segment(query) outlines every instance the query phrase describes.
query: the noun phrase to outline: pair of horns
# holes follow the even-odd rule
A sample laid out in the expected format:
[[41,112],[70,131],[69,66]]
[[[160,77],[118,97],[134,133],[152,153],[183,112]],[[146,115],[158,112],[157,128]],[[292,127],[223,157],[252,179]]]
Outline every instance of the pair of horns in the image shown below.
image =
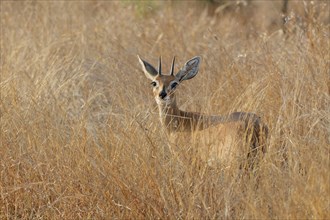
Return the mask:
[[[174,55],[172,62],[171,70],[170,75],[173,75],[174,73],[174,69],[175,57]],[[158,71],[159,75],[163,75],[161,73],[161,55],[159,58],[159,62]]]

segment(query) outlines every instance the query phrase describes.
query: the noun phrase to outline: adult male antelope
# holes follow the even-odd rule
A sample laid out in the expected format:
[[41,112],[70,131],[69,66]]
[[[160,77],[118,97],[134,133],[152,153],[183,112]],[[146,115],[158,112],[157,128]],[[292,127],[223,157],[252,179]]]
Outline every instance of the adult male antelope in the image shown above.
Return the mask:
[[138,56],[141,65],[146,77],[152,81],[153,91],[155,99],[158,105],[160,118],[168,133],[174,133],[180,136],[190,136],[186,132],[197,134],[197,137],[204,140],[203,144],[209,148],[204,150],[208,153],[205,159],[210,160],[218,159],[222,162],[226,161],[229,162],[241,158],[246,158],[255,155],[260,148],[264,151],[266,137],[268,132],[267,127],[263,124],[258,116],[253,113],[239,112],[235,112],[225,116],[210,116],[199,113],[182,111],[178,108],[175,95],[175,91],[180,83],[186,80],[192,79],[198,72],[201,58],[197,56],[187,61],[178,73],[174,75],[174,66],[175,58],[173,58],[170,74],[165,76],[161,70],[161,59],[160,57],[158,71],[150,64],[142,59]]

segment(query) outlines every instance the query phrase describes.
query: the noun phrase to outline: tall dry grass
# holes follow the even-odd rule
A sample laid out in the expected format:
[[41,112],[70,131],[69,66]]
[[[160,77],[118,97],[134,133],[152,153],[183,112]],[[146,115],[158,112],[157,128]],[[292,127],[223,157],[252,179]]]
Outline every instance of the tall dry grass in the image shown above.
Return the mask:
[[[1,119],[0,174],[0,219],[7,219],[158,219],[270,219],[330,219],[329,154],[329,33],[329,5],[326,1],[304,2],[289,2],[289,14],[283,35],[279,2],[253,2],[249,6],[207,12],[205,4],[190,2],[152,2],[142,6],[134,2],[44,1],[21,2],[1,1],[1,50],[0,115]],[[238,169],[224,169],[225,164],[210,168],[193,153],[168,154],[167,149],[172,145],[162,131],[149,84],[139,67],[136,53],[156,64],[158,55],[162,55],[167,71],[172,56],[177,55],[177,69],[185,60],[200,54],[203,59],[199,75],[179,88],[178,95],[181,108],[192,111],[200,111],[211,114],[223,114],[234,111],[250,111],[262,116],[270,130],[268,150],[254,174],[241,175]]]

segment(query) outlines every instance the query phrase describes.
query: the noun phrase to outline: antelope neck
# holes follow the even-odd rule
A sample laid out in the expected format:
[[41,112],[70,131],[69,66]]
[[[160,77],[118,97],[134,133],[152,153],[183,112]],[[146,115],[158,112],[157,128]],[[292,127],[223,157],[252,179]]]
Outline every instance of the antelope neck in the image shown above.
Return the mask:
[[245,123],[252,122],[256,123],[260,120],[258,116],[252,113],[240,112],[235,112],[225,116],[209,116],[205,115],[195,112],[187,112],[180,110],[177,106],[176,100],[174,98],[170,105],[162,104],[158,104],[160,118],[161,122],[168,132],[183,131],[187,131],[189,132],[195,130],[202,130],[207,128],[218,124],[232,122],[236,122],[240,121]]
[[163,123],[166,118],[171,117],[180,116],[180,112],[181,112],[177,106],[175,98],[170,104],[162,103],[158,103],[159,113],[160,118],[162,122]]
[[196,129],[198,130],[203,129],[209,126],[211,124],[206,122],[208,119],[208,117],[198,113],[192,112],[187,112],[180,110],[177,106],[176,100],[174,99],[169,105],[163,104],[158,104],[159,112],[161,123],[165,126],[168,131],[191,131]]

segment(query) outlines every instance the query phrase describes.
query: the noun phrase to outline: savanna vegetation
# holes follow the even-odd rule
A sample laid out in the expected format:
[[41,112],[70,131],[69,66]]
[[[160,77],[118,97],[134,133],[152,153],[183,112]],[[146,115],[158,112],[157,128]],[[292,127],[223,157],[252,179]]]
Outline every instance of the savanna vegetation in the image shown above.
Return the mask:
[[[142,1],[1,1],[1,8],[0,153],[0,219],[330,219],[329,101],[330,71],[330,6],[328,1],[289,1],[284,16],[282,1],[185,1]],[[150,83],[145,77],[138,62],[137,54],[156,65],[159,55],[163,57],[163,71],[169,71],[172,56],[177,56],[176,69],[193,56],[199,55],[203,58],[199,75],[192,80],[181,85],[177,92],[178,102],[181,109],[212,114],[225,114],[236,111],[256,112],[269,127],[268,150],[252,173],[220,164],[212,168],[194,153],[182,150],[172,155],[167,149],[176,144],[169,140],[160,125],[157,107],[152,95]],[[204,149],[201,144],[191,148]]]

